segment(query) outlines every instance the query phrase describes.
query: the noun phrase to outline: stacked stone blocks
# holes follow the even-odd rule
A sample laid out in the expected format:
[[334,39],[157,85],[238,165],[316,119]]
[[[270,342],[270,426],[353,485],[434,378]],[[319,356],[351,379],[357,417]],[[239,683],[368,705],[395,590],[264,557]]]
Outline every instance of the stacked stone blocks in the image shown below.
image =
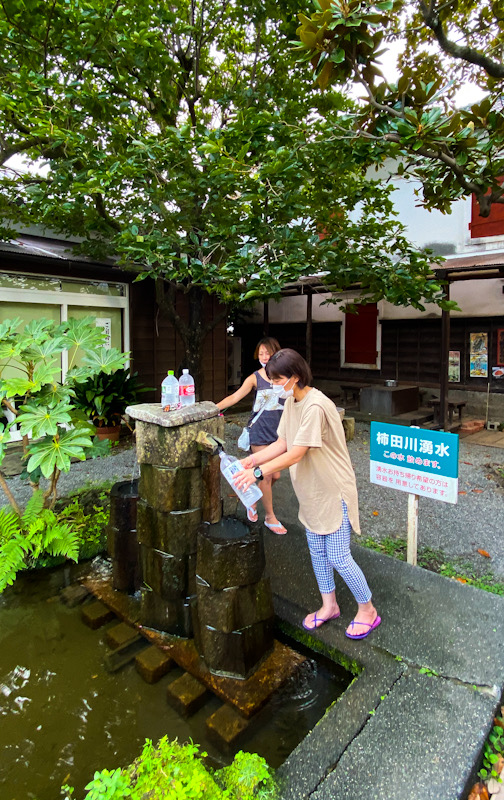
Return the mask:
[[192,636],[192,606],[195,602],[197,533],[203,515],[204,473],[212,459],[219,458],[200,452],[197,441],[198,434],[202,432],[222,438],[224,431],[224,421],[213,403],[200,403],[172,413],[163,413],[158,405],[135,406],[130,410],[136,420],[137,456],[140,465],[139,498],[137,509],[137,529],[143,578],[141,605],[141,621],[143,625],[184,637]]

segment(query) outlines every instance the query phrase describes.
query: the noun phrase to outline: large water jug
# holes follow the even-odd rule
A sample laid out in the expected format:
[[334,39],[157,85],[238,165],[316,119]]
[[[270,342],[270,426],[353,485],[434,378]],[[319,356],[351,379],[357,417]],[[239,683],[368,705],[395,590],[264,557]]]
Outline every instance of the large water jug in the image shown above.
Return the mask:
[[235,457],[222,452],[219,455],[221,460],[220,469],[223,475],[246,508],[253,506],[262,496],[262,492],[256,484],[252,484],[246,491],[241,490],[236,487],[233,481],[237,474],[244,469],[240,461]]

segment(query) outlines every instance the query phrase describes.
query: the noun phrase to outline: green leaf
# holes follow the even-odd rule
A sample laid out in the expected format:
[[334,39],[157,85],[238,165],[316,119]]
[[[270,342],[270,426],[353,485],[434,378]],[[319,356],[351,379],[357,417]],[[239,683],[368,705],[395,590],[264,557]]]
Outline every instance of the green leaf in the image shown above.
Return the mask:
[[20,426],[21,435],[31,434],[32,438],[38,438],[47,434],[54,436],[58,433],[58,426],[64,424],[70,424],[72,420],[70,413],[73,410],[71,405],[60,404],[56,407],[52,407],[28,403],[19,409],[19,413],[17,420]]
[[120,351],[115,348],[106,349],[100,348],[94,351],[86,353],[82,361],[84,366],[110,374],[116,370],[124,367],[128,359],[128,354]]

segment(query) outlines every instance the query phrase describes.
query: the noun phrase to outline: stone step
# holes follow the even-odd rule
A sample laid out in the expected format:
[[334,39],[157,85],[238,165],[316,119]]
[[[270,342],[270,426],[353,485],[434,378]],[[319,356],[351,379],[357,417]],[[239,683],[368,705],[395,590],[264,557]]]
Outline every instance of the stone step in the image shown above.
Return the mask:
[[73,584],[66,587],[60,592],[60,601],[71,609],[82,603],[85,599],[89,597],[90,593],[88,589],[80,584]]
[[124,644],[105,654],[104,661],[105,667],[107,671],[113,673],[121,669],[135,659],[139,653],[150,647],[144,637],[137,633],[134,638]]
[[221,752],[227,754],[236,749],[243,738],[249,727],[250,721],[246,719],[233,708],[225,703],[206,720],[206,730],[208,738],[217,748]]
[[89,627],[94,630],[98,629],[110,621],[115,618],[115,614],[109,608],[99,601],[95,601],[86,605],[82,608],[81,617],[83,622]]
[[122,622],[106,631],[105,640],[108,646],[113,650],[125,645],[138,638],[138,633],[136,629],[124,622]]
[[206,687],[189,673],[185,673],[170,684],[167,689],[167,700],[170,706],[182,716],[187,717],[192,715],[202,707],[210,695]]
[[149,646],[135,658],[135,666],[140,675],[147,683],[152,684],[158,681],[174,667],[176,666],[176,662],[168,655],[155,646]]

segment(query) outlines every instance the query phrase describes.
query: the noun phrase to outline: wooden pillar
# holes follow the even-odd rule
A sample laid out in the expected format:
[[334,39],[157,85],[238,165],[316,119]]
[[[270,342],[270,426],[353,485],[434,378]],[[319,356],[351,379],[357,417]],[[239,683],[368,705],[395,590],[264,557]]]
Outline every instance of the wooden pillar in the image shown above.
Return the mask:
[[263,332],[264,336],[269,336],[269,305],[267,300],[263,304]]
[[307,298],[307,302],[306,335],[306,358],[307,364],[311,366],[312,356],[312,300],[313,296],[311,290],[308,290]]
[[[448,380],[449,360],[450,338],[450,311],[442,309],[442,316],[441,347],[440,370],[440,397],[439,418],[443,430],[449,430],[448,421]],[[450,296],[450,291],[449,282],[447,282],[445,290],[445,299],[449,300]]]

